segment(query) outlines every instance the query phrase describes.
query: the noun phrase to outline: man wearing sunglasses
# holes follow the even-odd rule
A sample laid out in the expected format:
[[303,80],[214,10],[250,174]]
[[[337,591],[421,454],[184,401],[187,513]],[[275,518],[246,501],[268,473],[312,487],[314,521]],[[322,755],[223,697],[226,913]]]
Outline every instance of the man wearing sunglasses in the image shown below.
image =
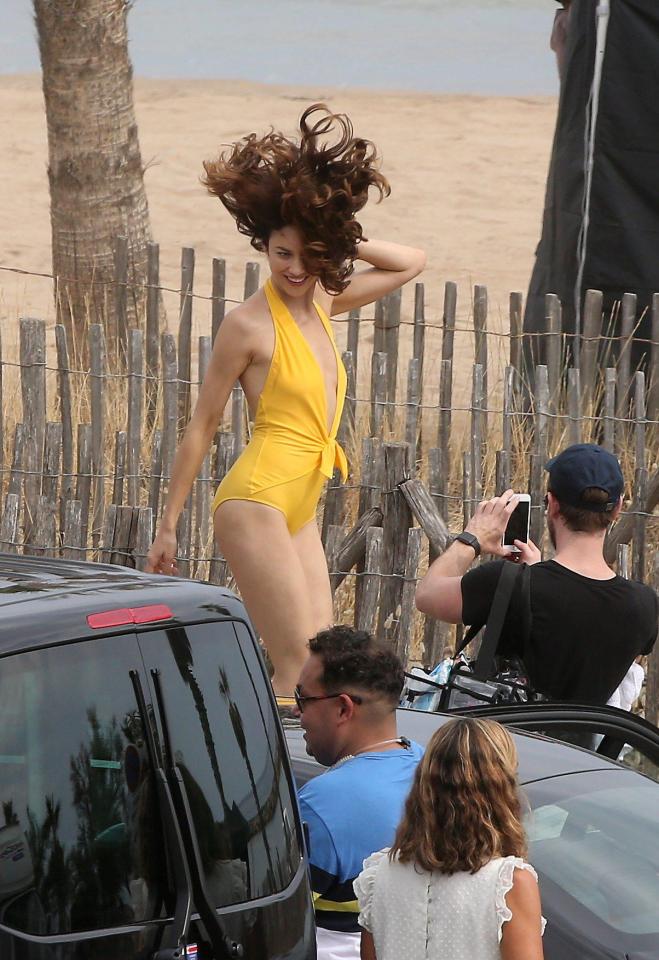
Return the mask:
[[422,749],[419,745],[397,735],[396,712],[404,681],[403,666],[398,657],[368,634],[345,626],[335,626],[318,634],[309,642],[310,654],[303,667],[294,695],[308,753],[328,770],[307,783],[299,793],[302,820],[308,824],[310,869],[316,911],[318,960],[358,960],[360,954],[359,911],[352,884],[369,855],[391,845]]

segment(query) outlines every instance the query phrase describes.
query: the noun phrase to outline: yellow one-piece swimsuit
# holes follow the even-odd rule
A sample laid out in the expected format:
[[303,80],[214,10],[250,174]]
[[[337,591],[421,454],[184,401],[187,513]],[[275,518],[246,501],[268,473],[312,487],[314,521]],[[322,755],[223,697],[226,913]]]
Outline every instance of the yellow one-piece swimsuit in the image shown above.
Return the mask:
[[328,416],[326,387],[320,366],[308,342],[269,279],[264,288],[274,326],[275,342],[270,367],[258,404],[251,440],[219,485],[213,501],[213,512],[226,500],[247,500],[272,506],[283,513],[290,533],[294,534],[315,517],[323,485],[338,466],[344,482],[347,476],[347,461],[343,450],[335,439],[346,393],[346,373],[334,341],[331,325],[324,311],[314,302],[315,308],[332,345],[337,365],[337,387],[335,411],[331,429],[327,429]]

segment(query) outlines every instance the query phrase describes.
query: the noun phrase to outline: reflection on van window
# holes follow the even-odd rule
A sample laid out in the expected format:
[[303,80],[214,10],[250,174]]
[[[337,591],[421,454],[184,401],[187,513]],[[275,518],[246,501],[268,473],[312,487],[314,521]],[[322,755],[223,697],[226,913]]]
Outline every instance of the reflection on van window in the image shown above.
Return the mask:
[[286,776],[276,718],[270,702],[268,688],[250,636],[243,624],[226,621],[144,634],[138,639],[146,662],[159,669],[173,752],[187,792],[208,888],[216,907],[277,893],[291,881],[301,859],[294,827],[293,800]]
[[134,923],[160,916],[165,873],[155,796],[129,671],[139,663],[135,637],[115,637],[3,658],[0,664],[0,923],[35,935],[51,935]]

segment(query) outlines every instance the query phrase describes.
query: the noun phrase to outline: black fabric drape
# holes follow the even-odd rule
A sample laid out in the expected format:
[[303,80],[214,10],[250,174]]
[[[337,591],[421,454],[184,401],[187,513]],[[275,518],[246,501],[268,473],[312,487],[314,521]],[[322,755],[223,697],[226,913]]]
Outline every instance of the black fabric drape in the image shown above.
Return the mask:
[[[654,291],[659,291],[659,2],[655,0],[610,0],[610,12],[596,132],[587,250],[580,299],[590,287],[604,292],[605,323],[626,291],[637,294],[639,315],[646,311],[635,336],[639,339],[651,337],[649,309]],[[528,294],[524,323],[525,332],[538,333],[545,329],[544,294],[556,292],[563,304],[563,328],[570,333],[575,329],[575,289],[578,268],[577,249],[583,208],[586,110],[593,77],[596,36],[596,0],[573,0],[568,40],[566,70],[562,86],[547,186],[542,232]],[[637,340],[631,357],[635,367],[648,347]],[[614,315],[612,333],[619,333],[619,319]],[[542,352],[535,349],[533,360],[542,359]]]

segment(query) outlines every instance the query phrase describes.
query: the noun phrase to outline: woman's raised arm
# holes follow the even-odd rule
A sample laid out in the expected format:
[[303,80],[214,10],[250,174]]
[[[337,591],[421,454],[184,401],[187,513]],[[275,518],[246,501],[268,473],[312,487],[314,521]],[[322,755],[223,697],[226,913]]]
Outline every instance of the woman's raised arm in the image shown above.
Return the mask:
[[190,489],[199,471],[234,385],[249,364],[252,348],[249,322],[242,307],[237,307],[226,315],[216,337],[208,369],[201,387],[195,408],[175,455],[165,508],[153,543],[147,557],[146,568],[151,572],[170,574],[176,572],[176,526]]
[[423,250],[386,241],[372,240],[364,240],[358,244],[358,258],[371,266],[369,269],[354,272],[345,291],[331,299],[330,315],[337,315],[375,301],[403,285],[418,275],[424,269],[426,262],[426,255]]

